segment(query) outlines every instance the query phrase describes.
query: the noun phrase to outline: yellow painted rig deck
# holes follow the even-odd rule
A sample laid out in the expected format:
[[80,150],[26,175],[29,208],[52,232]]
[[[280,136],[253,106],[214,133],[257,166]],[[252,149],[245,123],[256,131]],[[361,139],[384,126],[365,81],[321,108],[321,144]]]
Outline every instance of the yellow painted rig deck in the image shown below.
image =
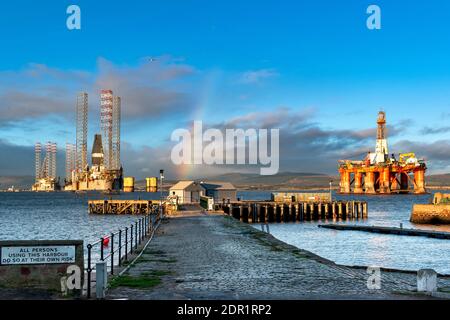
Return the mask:
[[364,219],[368,217],[368,206],[366,201],[343,201],[321,202],[299,202],[283,203],[259,201],[249,202],[243,202],[220,205],[218,209],[222,209],[224,213],[244,222],[250,223],[295,222],[325,220],[331,220],[335,221],[342,220],[347,220]]
[[105,214],[128,215],[147,215],[155,211],[155,207],[159,207],[159,201],[141,200],[88,200],[88,209],[90,214]]

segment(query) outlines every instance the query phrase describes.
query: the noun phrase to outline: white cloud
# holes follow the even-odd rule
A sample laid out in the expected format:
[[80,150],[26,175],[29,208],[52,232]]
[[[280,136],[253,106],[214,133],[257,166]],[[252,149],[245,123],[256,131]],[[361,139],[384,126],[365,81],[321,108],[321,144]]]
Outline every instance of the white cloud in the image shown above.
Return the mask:
[[99,58],[97,64],[97,70],[90,72],[84,71],[62,70],[41,64],[31,63],[22,70],[16,72],[10,71],[0,72],[0,125],[30,119],[44,118],[54,115],[62,117],[72,117],[75,109],[76,96],[79,91],[89,92],[89,99],[90,109],[98,108],[99,100],[99,93],[101,89],[111,89],[118,95],[122,97],[123,105],[122,116],[124,120],[131,119],[154,118],[158,116],[175,112],[179,113],[189,108],[192,103],[193,87],[190,77],[196,73],[193,67],[173,61],[170,57],[163,56],[152,62],[145,60],[135,66],[118,66],[103,58]]
[[262,69],[258,70],[253,70],[247,71],[243,73],[239,76],[238,82],[244,84],[256,84],[262,82],[262,81],[271,78],[276,77],[280,74],[274,69]]

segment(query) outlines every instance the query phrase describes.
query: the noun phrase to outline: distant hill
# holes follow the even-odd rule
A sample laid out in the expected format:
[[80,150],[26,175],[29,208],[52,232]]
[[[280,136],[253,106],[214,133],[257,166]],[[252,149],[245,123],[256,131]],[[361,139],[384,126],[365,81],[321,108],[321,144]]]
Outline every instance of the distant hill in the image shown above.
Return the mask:
[[31,187],[35,180],[34,176],[0,176],[0,190],[5,190],[13,186],[17,189],[31,189]]
[[330,180],[336,181],[336,177],[318,173],[281,172],[276,175],[270,176],[264,176],[256,174],[231,173],[210,177],[204,180],[213,180],[224,181],[233,183],[236,187],[244,189],[284,189],[307,188],[321,188],[328,187]]
[[[324,174],[314,173],[281,172],[276,175],[270,176],[262,176],[258,174],[240,173],[229,173],[201,178],[194,179],[198,181],[222,181],[231,183],[240,189],[287,189],[310,188],[328,188],[330,179],[334,181],[333,184],[335,187],[338,183],[337,177],[332,177]],[[139,189],[145,189],[145,180],[139,180],[135,182],[135,187]],[[169,187],[177,182],[179,180],[164,180],[164,186]]]
[[[276,175],[270,176],[262,176],[258,174],[234,173],[230,173],[207,177],[203,179],[201,178],[195,180],[213,181],[211,180],[230,182],[240,189],[282,190],[297,189],[318,189],[329,188],[329,182],[332,180],[333,189],[339,187],[339,177],[316,173],[288,172],[281,172]],[[439,187],[450,186],[450,174],[443,174],[439,175],[431,175],[426,177],[427,185],[431,187]],[[145,188],[145,181],[140,180],[136,182],[136,187],[141,188]],[[164,184],[168,187],[178,181],[167,181]]]
[[439,174],[437,175],[431,175],[427,177],[426,181],[428,186],[437,187],[446,187],[450,186],[450,174]]
[[[261,189],[270,190],[283,189],[287,190],[292,189],[305,189],[328,188],[330,180],[333,180],[333,188],[339,186],[339,177],[316,173],[288,172],[281,172],[276,175],[270,176],[262,176],[258,174],[234,173],[230,173],[204,178],[195,179],[198,180],[213,181],[211,180],[230,182],[240,189]],[[4,190],[12,186],[19,189],[30,189],[34,181],[34,176],[0,176],[0,190]],[[449,174],[429,175],[426,179],[427,185],[431,187],[446,187],[450,186],[450,172]],[[139,180],[135,182],[138,189],[145,189],[145,180]],[[165,180],[165,186],[169,186],[177,182],[176,180]]]
[[[332,184],[335,189],[339,186],[339,176],[332,176],[324,174],[316,173],[290,172],[281,172],[276,175],[270,176],[262,176],[258,174],[229,173],[206,178],[204,180],[214,180],[230,182],[234,184],[237,188],[244,189],[269,189],[278,190],[283,189],[287,190],[292,189],[315,189],[328,188],[330,180],[333,180]],[[442,174],[438,175],[429,175],[426,179],[428,187],[439,187],[450,186],[450,174]]]

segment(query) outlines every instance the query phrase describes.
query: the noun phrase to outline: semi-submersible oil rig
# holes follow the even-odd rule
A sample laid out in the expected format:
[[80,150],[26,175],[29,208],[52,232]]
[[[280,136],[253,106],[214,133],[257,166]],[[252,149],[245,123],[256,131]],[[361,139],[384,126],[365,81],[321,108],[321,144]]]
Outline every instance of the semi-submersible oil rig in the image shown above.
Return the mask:
[[389,155],[386,134],[386,113],[381,111],[378,115],[377,124],[377,136],[375,153],[369,152],[364,160],[359,161],[349,160],[339,160],[340,186],[340,193],[347,194],[389,194],[408,193],[413,192],[417,194],[421,194],[426,193],[425,180],[426,162],[422,159],[418,159],[414,153],[404,153],[399,155],[397,160],[394,154]]

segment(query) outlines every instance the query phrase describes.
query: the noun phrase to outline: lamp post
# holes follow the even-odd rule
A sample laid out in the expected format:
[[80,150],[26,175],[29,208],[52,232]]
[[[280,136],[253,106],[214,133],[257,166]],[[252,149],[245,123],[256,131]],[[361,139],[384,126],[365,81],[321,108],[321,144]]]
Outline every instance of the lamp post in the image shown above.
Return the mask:
[[160,218],[164,217],[163,216],[163,208],[162,210],[163,198],[162,191],[164,175],[164,171],[162,168],[160,171]]
[[329,185],[329,190],[330,200],[330,204],[332,201],[332,184],[333,180],[330,180]]

